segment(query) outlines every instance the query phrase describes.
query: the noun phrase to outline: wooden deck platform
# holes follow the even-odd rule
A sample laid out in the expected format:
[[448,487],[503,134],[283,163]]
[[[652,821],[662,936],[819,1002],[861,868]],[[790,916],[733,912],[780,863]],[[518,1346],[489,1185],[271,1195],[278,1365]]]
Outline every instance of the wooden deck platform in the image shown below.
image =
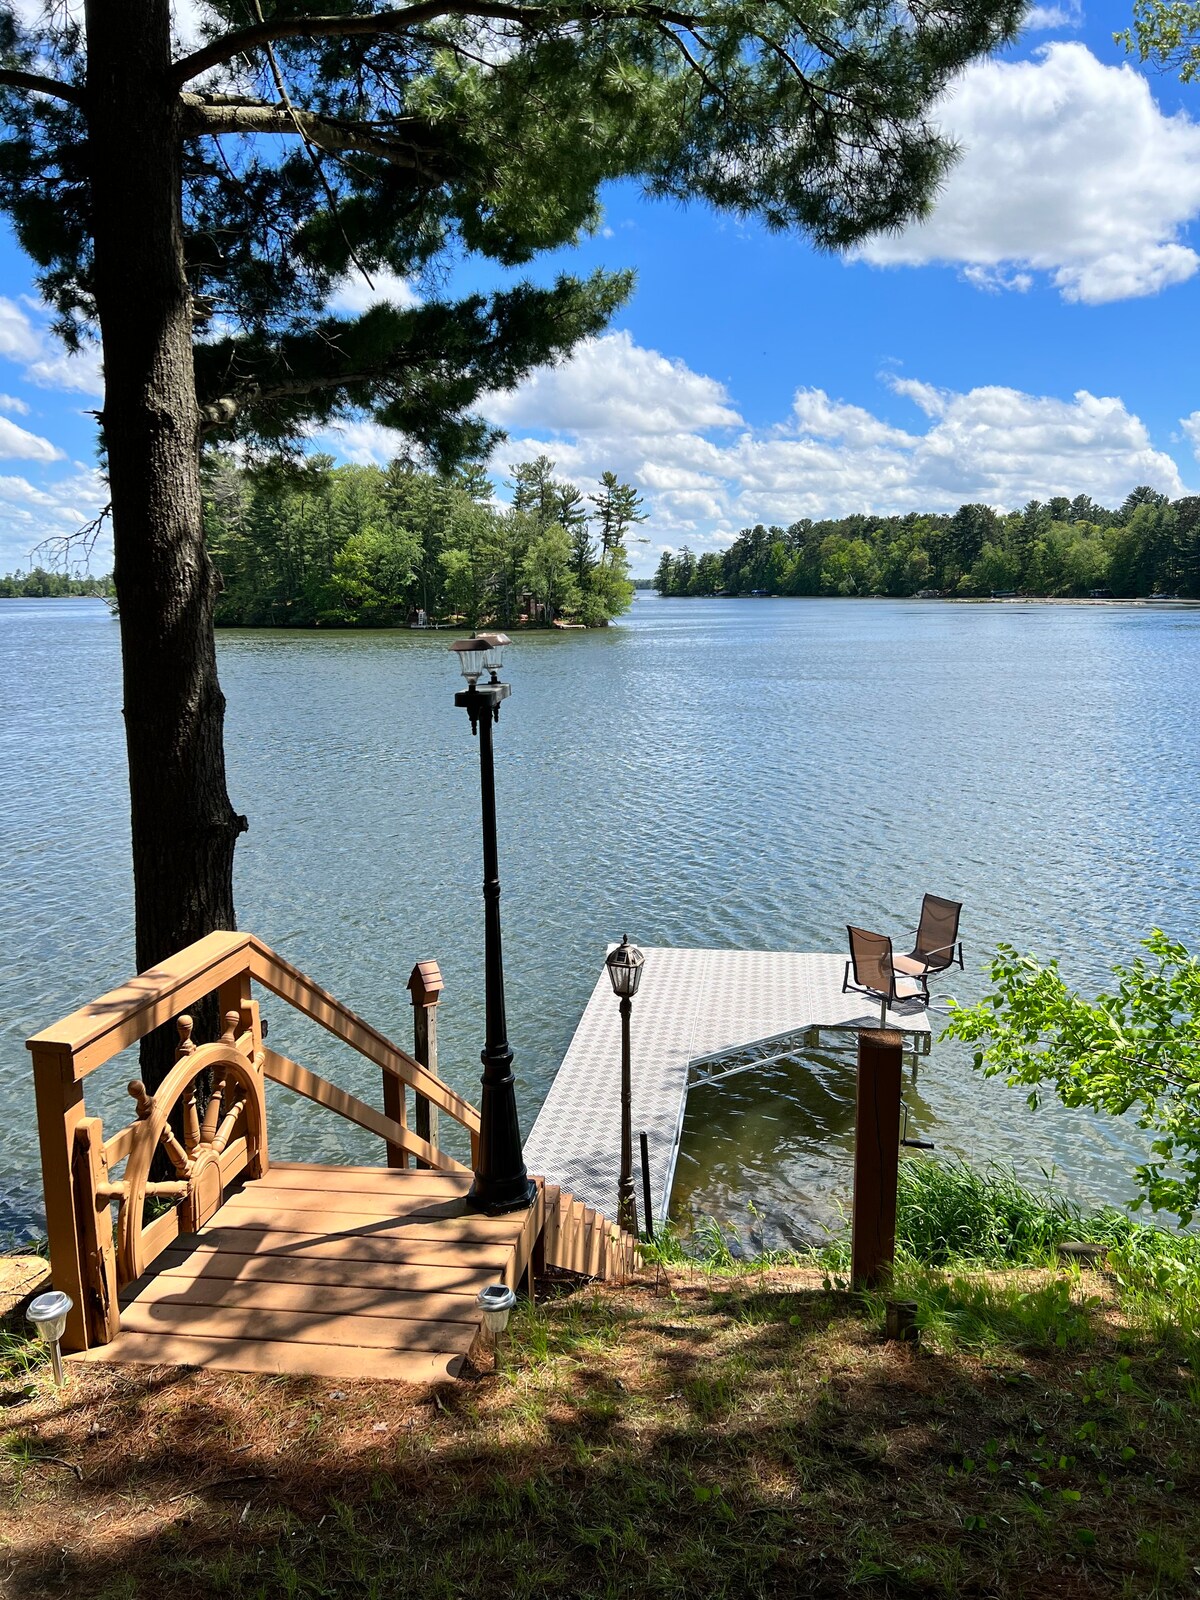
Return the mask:
[[[655,1218],[667,1216],[689,1089],[766,1063],[854,1045],[859,1030],[880,1028],[879,1004],[856,992],[843,992],[844,954],[644,947],[645,965],[631,1020],[631,1059],[635,1184],[639,1213],[642,1208],[635,1137],[646,1130]],[[528,1166],[611,1215],[617,1208],[616,1181],[620,1159],[620,1017],[604,968],[524,1147]],[[887,1011],[887,1026],[902,1034],[908,1054],[928,1053],[932,1030],[924,1005],[913,1000]]]
[[266,1174],[229,1196],[210,1222],[194,1236],[180,1236],[122,1295],[118,1337],[69,1359],[187,1365],[251,1372],[432,1381],[456,1377],[481,1330],[475,1296],[484,1285],[502,1281],[515,1288],[529,1267],[546,1215],[543,1187],[532,1210],[498,1218],[480,1216],[465,1205],[472,1175],[380,1167],[345,1167],[274,1162]]
[[[501,1280],[514,1288],[536,1268],[604,1279],[625,1276],[641,1264],[636,1239],[560,1185],[538,1180],[531,1208],[498,1218],[481,1215],[466,1204],[474,1172],[438,1145],[438,1116],[459,1126],[479,1167],[480,1114],[437,1074],[436,1014],[443,985],[436,962],[417,962],[408,985],[414,1008],[414,1052],[411,1056],[249,932],[216,932],[96,999],[30,1038],[54,1287],[71,1300],[62,1347],[75,1360],[200,1366],[266,1373],[435,1381],[456,1377],[481,1330],[478,1289]],[[381,1138],[387,1166],[356,1166],[271,1162],[265,1087],[270,1081]],[[155,1028],[175,1021],[175,1063],[151,1094],[139,1079],[128,1084],[136,1118],[110,1137],[84,1101],[83,1081]],[[317,1023],[380,1072],[382,1110],[274,1049],[292,1011]],[[200,1043],[191,1011],[208,997],[215,1001],[220,1037]],[[256,993],[263,990],[280,1003],[268,1048]],[[152,1177],[156,1158],[176,1175]]]

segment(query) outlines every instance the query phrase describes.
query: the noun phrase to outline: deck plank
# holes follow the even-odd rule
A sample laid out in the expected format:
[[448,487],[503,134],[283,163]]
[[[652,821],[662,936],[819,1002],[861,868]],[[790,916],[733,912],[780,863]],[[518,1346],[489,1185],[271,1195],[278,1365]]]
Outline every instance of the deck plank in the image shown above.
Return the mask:
[[414,1194],[466,1196],[473,1181],[473,1173],[443,1173],[420,1169],[401,1169],[381,1167],[322,1167],[309,1164],[272,1162],[267,1174],[258,1183],[261,1188],[319,1189],[324,1192],[365,1193],[389,1192],[401,1187]]
[[391,1191],[359,1192],[327,1191],[317,1188],[271,1187],[264,1179],[230,1195],[225,1203],[234,1215],[259,1206],[321,1212],[331,1216],[359,1216],[372,1219],[393,1217],[470,1218],[492,1225],[493,1233],[512,1232],[512,1226],[503,1218],[490,1218],[470,1209],[463,1195],[414,1193],[405,1185],[393,1185]]
[[273,1196],[238,1203],[241,1198],[236,1196],[217,1213],[225,1225],[243,1225],[269,1230],[314,1232],[316,1221],[324,1215],[331,1225],[323,1230],[327,1236],[344,1235],[361,1231],[376,1237],[439,1240],[445,1243],[486,1245],[497,1243],[513,1244],[520,1233],[504,1217],[490,1218],[477,1215],[445,1216],[364,1211],[345,1212],[276,1204]]
[[295,1228],[253,1225],[219,1226],[223,1210],[197,1239],[194,1249],[226,1249],[242,1253],[270,1253],[283,1260],[294,1256],[317,1256],[398,1264],[404,1262],[437,1265],[460,1264],[503,1267],[511,1256],[512,1246],[501,1241],[473,1243],[426,1237],[402,1238],[393,1232],[362,1234],[352,1229],[344,1232],[315,1232],[298,1222]]

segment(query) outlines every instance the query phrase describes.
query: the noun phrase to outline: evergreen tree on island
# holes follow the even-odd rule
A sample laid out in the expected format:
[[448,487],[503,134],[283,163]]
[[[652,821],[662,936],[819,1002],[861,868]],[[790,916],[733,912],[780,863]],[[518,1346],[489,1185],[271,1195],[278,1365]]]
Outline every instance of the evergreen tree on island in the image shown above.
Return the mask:
[[[99,422],[111,497],[132,814],[137,966],[142,970],[215,928],[232,928],[234,843],[247,824],[228,797],[212,617],[217,583],[204,540],[200,477],[203,442],[280,450],[317,425],[364,413],[403,434],[438,467],[484,452],[490,433],[472,409],[485,390],[506,388],[602,329],[631,290],[628,275],[605,272],[450,299],[437,294],[442,265],[461,253],[517,268],[597,227],[602,184],[636,177],[653,196],[708,202],[839,249],[924,212],[954,153],[928,119],[934,101],[962,66],[1014,37],[1025,0],[947,0],[938,6],[803,0],[658,5],[645,0],[353,0],[205,0],[203,44],[189,52],[173,45],[170,0],[87,0],[82,13],[50,7],[37,24],[0,2],[0,195],[67,346],[100,338],[106,387]],[[436,288],[424,298],[335,314],[329,300],[345,278],[385,273]]]

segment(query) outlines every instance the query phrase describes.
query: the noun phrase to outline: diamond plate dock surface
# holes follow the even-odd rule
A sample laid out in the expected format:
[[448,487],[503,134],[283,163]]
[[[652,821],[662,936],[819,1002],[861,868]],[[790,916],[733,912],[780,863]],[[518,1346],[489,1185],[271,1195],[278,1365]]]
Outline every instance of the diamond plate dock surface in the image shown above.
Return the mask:
[[[837,954],[643,947],[646,966],[632,1012],[631,1045],[635,1188],[640,1219],[642,1207],[637,1136],[643,1130],[648,1136],[651,1189],[656,1219],[666,1215],[688,1091],[689,1067],[696,1060],[809,1028],[852,1030],[879,1027],[878,1005],[862,995],[841,993],[846,957]],[[620,1140],[620,1016],[606,971],[601,974],[524,1148],[527,1169],[569,1189],[587,1204],[615,1216]],[[931,1033],[925,1008],[912,1001],[887,1014],[887,1025],[925,1044]]]

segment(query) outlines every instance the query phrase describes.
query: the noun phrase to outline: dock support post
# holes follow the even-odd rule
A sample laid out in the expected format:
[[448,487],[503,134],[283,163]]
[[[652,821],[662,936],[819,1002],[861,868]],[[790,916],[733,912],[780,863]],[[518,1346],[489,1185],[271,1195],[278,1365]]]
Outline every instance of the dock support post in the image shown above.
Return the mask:
[[857,1091],[852,1237],[852,1283],[855,1288],[872,1289],[883,1286],[890,1278],[894,1263],[903,1047],[902,1035],[895,1030],[861,1030],[858,1035]]
[[[438,962],[426,961],[414,965],[408,984],[414,1010],[414,1053],[416,1060],[435,1077],[438,1071],[437,1040],[437,1008],[444,985]],[[422,1094],[414,1093],[414,1109],[415,1131],[418,1137],[436,1147],[438,1139],[438,1110]],[[428,1163],[418,1160],[417,1167],[424,1168]]]

